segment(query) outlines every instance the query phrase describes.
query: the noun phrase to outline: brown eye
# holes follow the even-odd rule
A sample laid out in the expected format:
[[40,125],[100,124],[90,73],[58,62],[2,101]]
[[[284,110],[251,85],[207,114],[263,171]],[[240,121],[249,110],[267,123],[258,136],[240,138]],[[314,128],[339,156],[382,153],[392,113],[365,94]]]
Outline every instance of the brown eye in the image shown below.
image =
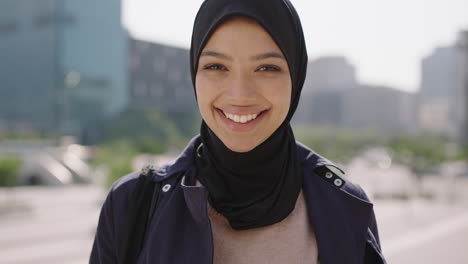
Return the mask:
[[259,70],[256,71],[270,71],[277,72],[282,70],[278,67],[273,65],[264,65],[257,69]]
[[226,70],[226,69],[223,65],[217,64],[209,64],[211,65],[204,66],[204,68],[202,69],[207,70]]

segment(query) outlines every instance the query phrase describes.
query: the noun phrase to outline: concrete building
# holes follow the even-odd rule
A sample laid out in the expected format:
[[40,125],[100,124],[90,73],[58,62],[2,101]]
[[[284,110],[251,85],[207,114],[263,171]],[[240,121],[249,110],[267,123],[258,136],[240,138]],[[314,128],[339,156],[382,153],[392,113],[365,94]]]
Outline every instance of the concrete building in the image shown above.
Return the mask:
[[456,99],[457,99],[455,111],[457,121],[460,125],[459,138],[465,142],[468,147],[468,29],[459,33],[456,45],[459,61],[458,59],[457,74],[458,86]]
[[131,107],[155,107],[163,111],[176,112],[189,112],[198,111],[190,75],[189,60],[189,55],[188,50],[140,40],[132,39],[130,42],[130,76],[131,98]]
[[130,44],[130,110],[154,111],[158,111],[172,121],[182,135],[191,136],[198,131],[201,117],[200,116],[191,79],[189,64],[189,54],[188,50],[141,40],[131,39]]
[[360,130],[373,130],[391,135],[403,133],[414,133],[417,128],[415,120],[415,114],[416,108],[415,95],[388,87],[361,85],[357,81],[355,68],[345,57],[324,57],[311,61],[308,65],[307,77],[297,114],[294,120],[297,123],[333,127],[345,127]]
[[294,117],[294,122],[300,124],[308,124],[328,126],[334,126],[342,124],[344,118],[343,115],[344,91],[339,91],[333,90],[331,91],[317,91],[302,94],[299,105]]
[[307,124],[331,127],[343,127],[350,128],[360,131],[373,131],[390,136],[401,134],[413,134],[417,132],[416,113],[417,109],[416,98],[415,94],[410,93],[387,87],[380,86],[358,85],[351,89],[340,91],[317,91],[308,95],[307,102],[301,101],[302,106],[302,110],[309,109],[309,117],[306,121],[295,119],[295,122],[301,124]]
[[419,107],[418,118],[419,124],[422,130],[440,134],[448,135],[454,137],[457,133],[458,129],[456,117],[456,104],[459,82],[457,75],[458,54],[454,46],[436,48],[433,53],[423,59],[422,64],[421,79],[421,83],[419,95]]
[[323,57],[310,61],[308,64],[306,81],[304,87],[304,92],[307,93],[317,91],[341,91],[351,89],[357,85],[355,66],[350,63],[345,57],[337,56],[332,56],[328,57]]
[[127,67],[128,45],[127,35],[121,24],[121,1],[106,0],[97,2],[90,0],[77,1],[71,0],[2,0],[0,4],[0,75],[0,122],[11,131],[26,130],[34,132],[79,135],[85,131],[90,124],[109,117],[119,112],[126,106],[128,98],[128,71]]
[[468,31],[461,31],[458,36],[455,44],[451,46],[438,48],[431,54],[425,58],[422,63],[422,79],[419,100],[419,124],[423,130],[445,135],[457,140],[462,140],[467,138],[468,111],[467,107],[468,95]]
[[294,120],[299,123],[307,123],[323,125],[332,125],[341,124],[343,120],[343,100],[344,92],[353,89],[358,85],[356,79],[355,72],[355,68],[345,57],[337,56],[332,57],[324,57],[318,58],[309,62],[307,70],[307,75],[302,94],[300,103],[296,114]]
[[350,127],[359,130],[371,130],[388,135],[397,135],[403,133],[409,134],[417,132],[417,126],[415,122],[415,115],[416,107],[414,94],[387,87],[363,85],[359,85],[355,89],[347,91],[344,95],[343,106],[343,126]]

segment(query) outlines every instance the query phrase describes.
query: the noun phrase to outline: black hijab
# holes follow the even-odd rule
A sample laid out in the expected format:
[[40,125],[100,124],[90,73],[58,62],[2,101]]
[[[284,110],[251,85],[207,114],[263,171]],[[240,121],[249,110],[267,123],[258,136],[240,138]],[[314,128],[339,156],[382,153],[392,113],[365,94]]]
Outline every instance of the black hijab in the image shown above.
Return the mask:
[[250,151],[242,153],[231,151],[223,143],[203,121],[201,127],[202,145],[198,148],[196,161],[198,173],[197,177],[207,189],[211,206],[228,219],[232,228],[239,230],[265,226],[279,222],[288,216],[293,210],[302,185],[302,174],[297,154],[296,144],[292,130],[289,123],[298,105],[300,94],[305,78],[308,59],[301,24],[297,13],[289,0],[205,0],[196,17],[193,30],[190,54],[191,72],[194,88],[197,68],[200,54],[214,30],[227,19],[233,16],[243,16],[253,19],[263,27],[271,36],[281,50],[287,61],[290,72],[292,84],[292,92],[290,108],[287,117],[276,131],[264,142]]

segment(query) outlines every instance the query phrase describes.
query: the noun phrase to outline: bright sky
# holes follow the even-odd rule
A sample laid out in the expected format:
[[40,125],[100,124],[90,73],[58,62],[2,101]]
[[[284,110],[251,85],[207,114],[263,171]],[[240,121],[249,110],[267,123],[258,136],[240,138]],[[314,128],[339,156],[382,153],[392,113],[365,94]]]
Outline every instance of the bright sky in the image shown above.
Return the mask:
[[[309,59],[332,55],[342,55],[349,59],[356,67],[358,78],[362,83],[386,85],[408,91],[415,91],[419,88],[421,59],[431,53],[434,48],[453,44],[459,31],[463,29],[468,30],[468,0],[355,0],[351,1],[335,0],[290,0],[295,6],[301,18],[308,48]],[[202,0],[123,0],[123,24],[135,38],[153,41],[185,48],[189,47],[194,18]]]

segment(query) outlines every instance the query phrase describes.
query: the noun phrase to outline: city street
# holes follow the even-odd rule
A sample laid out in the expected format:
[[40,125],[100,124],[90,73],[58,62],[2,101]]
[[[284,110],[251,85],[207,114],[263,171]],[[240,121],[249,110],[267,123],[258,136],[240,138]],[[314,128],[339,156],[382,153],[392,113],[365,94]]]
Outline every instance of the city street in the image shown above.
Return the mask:
[[[31,187],[19,188],[13,192],[9,191],[6,196],[4,188],[0,193],[0,212],[0,264],[25,264],[29,263],[46,264],[76,264],[88,263],[88,258],[90,251],[95,228],[98,218],[100,204],[104,198],[104,193],[100,188],[85,186],[74,186],[70,187]],[[5,199],[17,204],[5,210],[4,205]]]
[[376,202],[375,207],[379,225],[382,246],[388,263],[406,264],[423,263],[442,263],[461,264],[465,263],[468,258],[468,252],[465,247],[468,243],[468,208],[466,204],[450,204],[449,202],[423,201],[395,202],[397,201],[385,202]]
[[[364,243],[370,204],[363,201],[367,196],[373,204],[378,230],[382,253],[388,264],[468,264],[468,14],[468,0],[398,1],[332,1],[284,0],[188,1],[0,0],[0,264],[85,264],[89,261],[101,209],[109,190],[105,185],[132,171],[147,171],[149,164],[162,176],[162,196],[140,199],[150,204],[170,201],[153,211],[145,212],[153,222],[137,215],[144,225],[123,216],[133,214],[112,209],[115,215],[111,221],[113,241],[135,243],[138,229],[123,230],[122,226],[131,221],[131,227],[152,227],[156,236],[144,234],[151,254],[151,259],[178,256],[182,245],[196,245],[201,248],[180,256],[192,263],[198,250],[225,261],[253,251],[254,262],[272,262],[251,247],[239,254],[236,242],[243,241],[222,236],[228,246],[215,242],[216,252],[203,252],[211,244],[201,240],[196,230],[203,230],[189,202],[200,208],[199,202],[177,192],[184,172],[189,170],[208,186],[212,207],[230,213],[230,224],[261,226],[283,215],[293,204],[287,193],[299,190],[302,176],[310,174],[329,183],[307,194],[311,217],[318,218],[311,227],[318,235],[320,264],[350,264],[352,257],[346,250],[364,254],[359,249]],[[273,229],[274,238],[269,239],[256,229],[244,236],[245,241],[263,246],[277,262],[283,262],[278,256],[292,246],[302,254],[302,248],[293,246]],[[255,240],[257,232],[262,240],[282,244],[280,249]],[[341,263],[327,263],[327,255],[342,257]],[[297,243],[299,236],[286,229],[288,238]],[[176,254],[167,251],[168,247],[179,249]],[[118,248],[115,254],[132,250]],[[306,251],[314,247],[302,244]],[[359,197],[345,197],[353,192]],[[129,203],[124,208],[139,207]],[[296,264],[289,257],[286,264]]]
[[[99,207],[105,196],[105,191],[99,188],[91,186],[71,186],[67,187],[24,187],[13,190],[0,189],[0,264],[50,264],[57,263],[64,264],[87,263],[92,243],[93,236],[99,213]],[[412,263],[438,264],[443,263],[460,264],[465,263],[468,258],[466,247],[468,243],[468,212],[466,204],[450,201],[441,201],[411,200],[409,201],[377,201],[375,205],[383,248],[389,263],[407,264]]]

